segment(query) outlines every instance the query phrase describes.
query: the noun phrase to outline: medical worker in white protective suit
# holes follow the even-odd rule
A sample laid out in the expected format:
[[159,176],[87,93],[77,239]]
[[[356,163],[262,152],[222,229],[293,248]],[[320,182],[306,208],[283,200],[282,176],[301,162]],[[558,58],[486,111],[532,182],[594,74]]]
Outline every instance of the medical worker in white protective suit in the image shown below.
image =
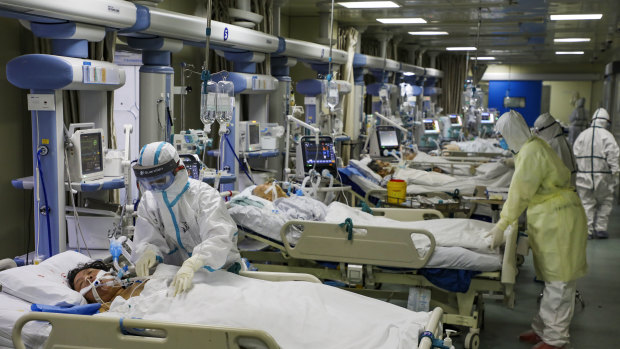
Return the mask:
[[168,142],[157,142],[146,145],[141,149],[138,162],[133,168],[138,184],[143,194],[139,205],[134,237],[134,250],[132,254],[138,276],[148,276],[150,268],[161,262],[181,266],[172,283],[175,295],[190,288],[194,272],[202,268],[212,271],[224,269],[238,273],[240,266],[240,256],[237,247],[237,227],[228,213],[218,192],[207,184],[190,178],[174,147]]
[[581,199],[587,215],[588,223],[589,238],[608,238],[607,226],[613,203],[613,195],[618,184],[618,175],[620,171],[619,162],[620,149],[613,135],[607,129],[610,125],[610,117],[605,109],[599,108],[594,113],[591,127],[582,132],[577,138],[573,147],[578,166],[577,181],[577,191]]
[[573,145],[579,134],[587,128],[588,124],[588,118],[584,107],[585,103],[585,98],[579,98],[578,94],[573,97],[575,101],[575,108],[569,117],[569,135],[568,140],[571,145]]
[[572,148],[569,144],[565,136],[561,125],[548,113],[544,113],[537,118],[534,124],[535,134],[547,142],[560,158],[571,173],[571,184],[574,188],[576,181],[577,167],[575,158],[573,154]]
[[534,349],[563,348],[569,344],[569,327],[573,313],[577,279],[585,275],[587,270],[586,257],[587,229],[585,213],[578,196],[570,184],[570,172],[550,146],[542,139],[532,135],[522,116],[513,110],[502,115],[496,125],[496,130],[503,136],[511,150],[515,153],[515,169],[507,199],[500,214],[500,219],[492,230],[493,247],[499,246],[503,241],[505,229],[517,219],[527,208],[527,215],[529,242],[533,252],[535,270],[537,277],[545,282],[545,286],[538,314],[533,319],[532,330],[519,335],[520,340],[535,344]]

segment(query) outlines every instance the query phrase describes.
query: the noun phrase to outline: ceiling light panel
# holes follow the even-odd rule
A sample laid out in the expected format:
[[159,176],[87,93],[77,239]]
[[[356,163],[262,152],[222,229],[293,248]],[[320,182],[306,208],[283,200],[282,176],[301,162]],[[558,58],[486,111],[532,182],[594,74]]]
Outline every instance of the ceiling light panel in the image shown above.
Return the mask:
[[487,61],[494,60],[497,58],[490,56],[483,56],[479,57],[470,57],[471,60],[482,60]]
[[446,50],[451,51],[474,51],[478,49],[475,47],[446,47]]
[[411,35],[420,36],[424,36],[424,35],[428,36],[433,35],[448,35],[449,33],[445,31],[413,31],[411,32],[407,32]]
[[558,55],[583,55],[584,53],[584,51],[556,51],[555,54]]
[[602,18],[602,14],[565,14],[563,15],[550,15],[550,19],[553,20],[598,20]]
[[424,24],[428,22],[422,18],[377,18],[376,20],[382,23],[387,24]]
[[589,42],[592,40],[589,38],[554,38],[554,42],[559,43],[566,43],[585,42]]
[[337,4],[347,8],[358,9],[383,8],[397,8],[401,6],[391,1],[356,1],[354,2],[339,2]]

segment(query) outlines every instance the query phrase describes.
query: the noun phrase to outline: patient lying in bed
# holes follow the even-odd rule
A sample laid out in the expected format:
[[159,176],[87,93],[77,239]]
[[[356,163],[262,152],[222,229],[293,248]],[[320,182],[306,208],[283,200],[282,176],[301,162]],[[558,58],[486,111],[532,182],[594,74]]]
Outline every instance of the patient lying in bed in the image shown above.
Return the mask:
[[[264,330],[272,336],[282,348],[416,348],[419,334],[428,320],[429,314],[425,312],[415,312],[390,304],[324,285],[298,281],[280,282],[264,281],[245,277],[224,271],[209,272],[202,270],[195,274],[193,288],[181,296],[168,297],[169,284],[179,267],[161,264],[149,281],[122,289],[116,286],[105,288],[97,287],[100,298],[106,302],[109,310],[101,316],[133,318]],[[75,291],[79,291],[90,285],[103,266],[92,263],[71,271],[69,275],[74,277],[70,282]],[[90,302],[94,301],[93,297],[88,297]]]

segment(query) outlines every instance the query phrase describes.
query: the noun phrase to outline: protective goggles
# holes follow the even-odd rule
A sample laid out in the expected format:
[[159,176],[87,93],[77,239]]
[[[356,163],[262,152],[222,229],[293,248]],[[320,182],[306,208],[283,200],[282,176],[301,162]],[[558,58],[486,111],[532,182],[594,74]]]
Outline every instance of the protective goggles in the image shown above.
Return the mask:
[[174,181],[176,170],[179,167],[174,159],[173,159],[168,162],[160,165],[146,166],[137,164],[133,166],[134,173],[137,181],[140,187],[145,190],[158,191],[162,191],[171,186]]

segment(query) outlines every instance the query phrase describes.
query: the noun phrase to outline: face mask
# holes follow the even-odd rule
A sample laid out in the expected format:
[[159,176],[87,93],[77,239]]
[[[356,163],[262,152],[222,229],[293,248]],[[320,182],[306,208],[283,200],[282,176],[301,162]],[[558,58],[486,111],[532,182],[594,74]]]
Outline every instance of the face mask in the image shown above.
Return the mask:
[[92,294],[96,301],[100,303],[104,303],[100,297],[97,291],[97,287],[108,286],[106,287],[117,286],[115,285],[121,286],[117,279],[110,273],[103,270],[100,270],[97,274],[94,281],[91,282],[88,278],[87,280],[90,285],[82,289],[80,293],[83,297],[87,293],[92,290]]

